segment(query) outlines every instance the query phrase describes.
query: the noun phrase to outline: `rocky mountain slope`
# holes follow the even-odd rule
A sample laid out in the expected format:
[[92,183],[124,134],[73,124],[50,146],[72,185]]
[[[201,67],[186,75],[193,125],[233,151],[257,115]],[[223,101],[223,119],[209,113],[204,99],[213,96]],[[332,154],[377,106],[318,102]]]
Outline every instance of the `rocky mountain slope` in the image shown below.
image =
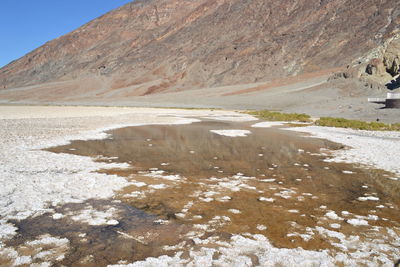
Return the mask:
[[0,88],[7,89],[48,83],[61,82],[60,93],[82,94],[91,90],[111,91],[126,88],[130,95],[146,95],[169,91],[179,91],[194,88],[207,88],[228,85],[252,83],[317,71],[340,68],[358,60],[369,61],[368,55],[398,33],[400,22],[400,6],[397,0],[334,0],[328,1],[288,0],[139,0],[116,9],[70,33],[46,44],[0,69]]

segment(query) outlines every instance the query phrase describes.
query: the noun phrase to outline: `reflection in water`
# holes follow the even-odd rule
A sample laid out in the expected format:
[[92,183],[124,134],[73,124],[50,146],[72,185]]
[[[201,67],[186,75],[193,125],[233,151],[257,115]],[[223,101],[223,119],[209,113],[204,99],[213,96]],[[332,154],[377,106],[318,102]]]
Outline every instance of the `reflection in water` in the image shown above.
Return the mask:
[[[117,194],[117,198],[121,203],[103,203],[96,201],[90,204],[94,207],[111,205],[118,208],[117,224],[106,226],[89,226],[72,220],[67,216],[56,223],[47,215],[20,222],[21,236],[10,243],[15,246],[44,233],[67,237],[74,249],[65,264],[77,264],[90,255],[96,264],[115,263],[121,260],[131,261],[159,255],[170,254],[176,249],[196,245],[191,240],[216,236],[223,239],[229,239],[230,235],[246,233],[264,235],[277,247],[295,248],[300,247],[313,250],[328,249],[339,252],[342,248],[336,244],[344,241],[332,236],[329,231],[337,231],[347,236],[356,234],[361,242],[373,244],[376,238],[388,244],[393,241],[388,233],[387,226],[399,232],[398,200],[399,184],[387,178],[383,172],[376,170],[367,170],[347,164],[326,163],[322,160],[330,155],[323,153],[328,149],[340,149],[339,145],[324,140],[301,137],[297,134],[279,129],[266,129],[252,128],[244,123],[203,122],[181,126],[144,126],[119,129],[110,132],[110,138],[104,140],[74,141],[70,145],[53,148],[48,150],[59,153],[69,153],[93,157],[100,161],[131,163],[132,169],[104,171],[126,177],[132,184]],[[209,130],[244,129],[253,132],[247,137],[228,137],[217,135]],[[58,208],[61,214],[68,214],[68,209],[84,209],[73,204]],[[76,232],[86,233],[85,242],[77,239]],[[159,219],[168,220],[169,224],[153,223]],[[381,251],[392,258],[393,250]],[[179,244],[176,248],[162,246]]]

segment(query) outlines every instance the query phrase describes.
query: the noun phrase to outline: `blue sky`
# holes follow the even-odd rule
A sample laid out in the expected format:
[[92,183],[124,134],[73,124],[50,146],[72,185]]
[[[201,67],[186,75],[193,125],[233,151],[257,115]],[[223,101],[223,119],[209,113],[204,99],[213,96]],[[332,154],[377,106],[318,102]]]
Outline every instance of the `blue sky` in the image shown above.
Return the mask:
[[42,45],[46,42],[65,34],[102,15],[113,9],[123,5],[133,0],[0,0],[0,67],[1,67]]

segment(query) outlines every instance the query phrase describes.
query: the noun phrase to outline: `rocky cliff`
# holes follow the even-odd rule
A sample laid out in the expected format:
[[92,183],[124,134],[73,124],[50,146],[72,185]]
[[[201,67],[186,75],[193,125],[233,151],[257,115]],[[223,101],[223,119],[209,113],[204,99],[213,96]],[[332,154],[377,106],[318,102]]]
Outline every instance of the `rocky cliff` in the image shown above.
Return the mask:
[[[167,90],[180,90],[255,82],[345,66],[360,59],[366,60],[365,56],[398,33],[400,22],[400,5],[392,0],[322,0],[316,1],[300,0],[147,0],[139,0],[121,7],[97,19],[66,35],[51,41],[4,67],[0,71],[0,88],[12,88],[52,82],[85,81],[82,91],[101,86],[105,91],[129,87],[137,95],[153,94]],[[399,57],[377,58],[379,64],[371,64],[370,72],[398,73]],[[67,85],[63,90],[71,89]]]

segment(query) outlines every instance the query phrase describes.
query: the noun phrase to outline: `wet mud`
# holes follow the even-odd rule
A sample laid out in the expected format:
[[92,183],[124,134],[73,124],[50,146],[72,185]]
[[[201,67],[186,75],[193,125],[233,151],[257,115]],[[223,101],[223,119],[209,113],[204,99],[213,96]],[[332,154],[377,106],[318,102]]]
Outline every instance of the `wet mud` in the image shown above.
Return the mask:
[[[34,251],[28,249],[26,240],[37,240],[46,235],[65,238],[69,239],[69,249],[65,251],[66,255],[62,260],[55,262],[54,266],[106,266],[113,263],[131,262],[144,259],[150,256],[167,255],[172,254],[162,250],[164,246],[173,245],[181,241],[182,237],[190,227],[172,222],[167,222],[147,213],[118,201],[102,200],[91,200],[83,203],[69,204],[59,207],[53,207],[57,214],[63,214],[62,218],[54,219],[53,213],[48,213],[21,221],[12,221],[18,228],[18,233],[16,237],[5,244],[15,248],[23,256],[34,256]],[[96,221],[83,222],[73,218],[85,210],[106,211],[111,208],[114,212],[110,216],[115,222],[109,224],[96,225]],[[32,263],[41,263],[40,258],[39,261]]]

